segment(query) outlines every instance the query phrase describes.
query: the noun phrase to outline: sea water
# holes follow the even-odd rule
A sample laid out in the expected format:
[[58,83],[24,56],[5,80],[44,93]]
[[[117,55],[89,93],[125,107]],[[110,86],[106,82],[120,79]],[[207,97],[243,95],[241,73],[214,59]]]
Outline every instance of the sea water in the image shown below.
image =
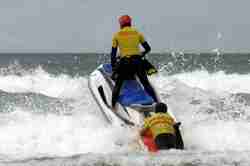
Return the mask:
[[250,54],[227,54],[205,53],[197,54],[173,53],[151,54],[148,59],[155,64],[159,70],[158,75],[153,75],[150,79],[159,93],[161,98],[174,113],[178,121],[182,122],[182,127],[185,150],[176,150],[162,151],[156,154],[149,153],[143,149],[131,147],[131,143],[138,139],[138,131],[118,126],[113,126],[107,123],[97,104],[92,97],[88,87],[88,76],[99,64],[109,62],[109,56],[104,54],[26,54],[0,54],[0,165],[120,165],[124,166],[133,165],[208,165],[250,165],[250,145]]

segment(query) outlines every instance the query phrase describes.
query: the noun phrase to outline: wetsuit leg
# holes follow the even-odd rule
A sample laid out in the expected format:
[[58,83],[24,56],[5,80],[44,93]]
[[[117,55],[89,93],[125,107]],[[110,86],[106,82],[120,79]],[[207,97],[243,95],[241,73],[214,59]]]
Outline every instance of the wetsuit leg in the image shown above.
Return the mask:
[[180,132],[179,125],[180,124],[176,124],[175,126],[174,124],[174,127],[176,135],[176,149],[184,149],[184,143]]
[[158,148],[161,149],[167,149],[176,148],[176,137],[172,134],[161,134],[159,135],[155,138],[155,142]]
[[117,66],[118,64],[117,69],[116,71],[118,76],[117,77],[115,83],[115,85],[112,92],[112,107],[115,107],[115,105],[119,97],[120,92],[122,85],[124,81],[125,80],[126,80],[128,76],[127,72],[130,67],[129,67],[130,65],[128,60],[126,59],[121,59],[119,63],[118,62]]
[[115,83],[115,85],[112,92],[112,107],[114,108],[119,96],[121,87],[122,87],[122,84],[124,80],[122,76],[120,75],[119,75],[116,80]]
[[137,64],[137,69],[136,73],[139,78],[139,79],[143,86],[146,92],[153,98],[156,103],[158,100],[152,87],[150,84],[148,79],[147,76],[146,72],[143,67],[142,62],[140,59],[135,65]]

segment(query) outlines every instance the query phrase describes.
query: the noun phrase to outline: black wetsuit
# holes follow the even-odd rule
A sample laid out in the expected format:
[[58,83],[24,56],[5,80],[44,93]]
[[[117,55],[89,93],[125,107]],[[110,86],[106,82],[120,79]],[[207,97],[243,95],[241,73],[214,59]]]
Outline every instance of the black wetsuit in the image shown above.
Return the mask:
[[156,135],[155,142],[159,150],[167,149],[176,148],[176,136],[172,134],[161,134],[157,136]]
[[142,47],[143,46],[145,50],[142,54],[143,55],[135,55],[129,58],[121,58],[119,62],[117,62],[117,56],[116,58],[117,48],[112,47],[111,58],[111,63],[113,70],[117,76],[115,79],[115,86],[112,93],[112,107],[114,107],[118,99],[121,87],[124,80],[134,79],[134,76],[137,75],[146,92],[155,100],[153,101],[157,101],[157,97],[155,95],[154,91],[149,82],[146,72],[144,68],[142,59],[151,49],[148,43],[146,42],[142,43]]
[[156,135],[155,142],[159,150],[162,150],[166,149],[165,150],[174,148],[175,149],[179,149],[183,150],[184,149],[184,145],[183,141],[179,128],[180,123],[176,123],[174,126],[175,131],[175,135],[171,134],[161,134],[157,136]]

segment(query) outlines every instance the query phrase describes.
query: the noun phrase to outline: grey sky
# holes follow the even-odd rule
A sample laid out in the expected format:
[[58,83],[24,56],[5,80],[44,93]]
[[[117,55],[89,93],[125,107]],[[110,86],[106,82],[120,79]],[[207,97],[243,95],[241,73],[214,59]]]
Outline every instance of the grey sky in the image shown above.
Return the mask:
[[150,0],[0,0],[0,52],[25,52],[29,51],[52,52],[109,52],[111,43],[112,33],[118,30],[117,17],[122,14],[130,14],[133,18],[134,23],[137,28],[144,33],[147,39],[152,46],[154,52],[171,51],[210,51],[217,48],[227,52],[234,51],[250,52],[250,12],[249,8],[250,4],[250,0]]

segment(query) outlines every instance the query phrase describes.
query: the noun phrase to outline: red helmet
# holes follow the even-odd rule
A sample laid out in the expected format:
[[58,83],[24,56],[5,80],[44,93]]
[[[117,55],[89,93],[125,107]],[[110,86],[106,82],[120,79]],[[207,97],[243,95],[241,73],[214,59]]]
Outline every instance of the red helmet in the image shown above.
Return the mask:
[[129,26],[131,26],[131,22],[132,20],[130,16],[128,15],[124,15],[119,18],[120,27]]

